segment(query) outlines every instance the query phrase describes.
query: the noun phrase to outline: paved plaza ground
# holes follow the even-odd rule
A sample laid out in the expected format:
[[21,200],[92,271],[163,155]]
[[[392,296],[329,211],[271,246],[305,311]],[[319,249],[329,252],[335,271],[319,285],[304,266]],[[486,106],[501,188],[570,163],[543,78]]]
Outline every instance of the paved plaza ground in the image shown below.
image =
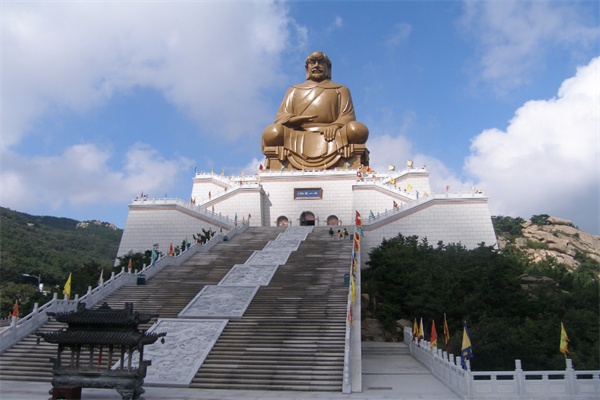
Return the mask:
[[[263,391],[215,390],[155,387],[145,386],[146,393],[142,394],[142,399],[149,400],[189,400],[193,399],[214,400],[249,400],[272,399],[286,400],[319,399],[324,400],[328,399],[375,400],[379,399],[410,400],[450,400],[459,398],[432,375],[417,361],[411,356],[407,354],[393,356],[376,354],[370,354],[367,350],[363,360],[363,392],[348,394],[329,392]],[[48,383],[40,383],[9,381],[0,381],[0,400],[26,400],[49,399],[48,391],[52,386]],[[120,399],[120,395],[113,389],[95,389],[83,388],[82,393],[82,399],[89,400],[97,400]],[[365,342],[362,346],[373,348],[382,345],[390,347],[390,343]],[[402,342],[393,346],[406,347]]]

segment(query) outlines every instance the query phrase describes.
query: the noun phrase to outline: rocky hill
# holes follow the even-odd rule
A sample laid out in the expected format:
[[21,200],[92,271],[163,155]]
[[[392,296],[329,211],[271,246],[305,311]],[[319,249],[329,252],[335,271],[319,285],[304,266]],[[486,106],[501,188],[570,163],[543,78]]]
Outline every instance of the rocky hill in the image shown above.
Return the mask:
[[513,244],[532,257],[532,261],[536,262],[544,260],[549,256],[564,264],[571,269],[576,269],[586,257],[600,264],[600,237],[589,234],[576,228],[571,221],[546,215],[533,216],[528,222],[518,218],[512,220],[519,225],[507,231],[505,226],[501,226],[495,222],[496,231],[499,247],[503,248],[509,244]]

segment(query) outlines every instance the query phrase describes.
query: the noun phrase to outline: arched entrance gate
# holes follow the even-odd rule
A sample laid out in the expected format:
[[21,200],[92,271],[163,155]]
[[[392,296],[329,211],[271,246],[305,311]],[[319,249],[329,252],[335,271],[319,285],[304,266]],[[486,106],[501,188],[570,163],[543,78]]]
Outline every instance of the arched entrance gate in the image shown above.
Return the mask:
[[308,211],[303,211],[300,217],[300,226],[314,226],[315,224],[315,220],[316,220],[315,216],[312,212]]

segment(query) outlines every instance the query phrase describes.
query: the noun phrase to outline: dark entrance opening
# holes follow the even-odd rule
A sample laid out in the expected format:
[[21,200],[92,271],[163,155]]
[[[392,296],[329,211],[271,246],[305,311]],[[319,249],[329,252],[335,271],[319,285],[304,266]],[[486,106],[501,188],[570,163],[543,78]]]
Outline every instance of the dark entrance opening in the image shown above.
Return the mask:
[[277,226],[280,227],[285,227],[289,226],[289,222],[288,218],[284,216],[280,216],[277,220]]
[[327,218],[327,225],[339,225],[339,220],[337,216],[333,215],[332,215]]
[[315,216],[312,212],[306,211],[301,214],[300,219],[300,225],[303,226],[314,226],[315,224]]

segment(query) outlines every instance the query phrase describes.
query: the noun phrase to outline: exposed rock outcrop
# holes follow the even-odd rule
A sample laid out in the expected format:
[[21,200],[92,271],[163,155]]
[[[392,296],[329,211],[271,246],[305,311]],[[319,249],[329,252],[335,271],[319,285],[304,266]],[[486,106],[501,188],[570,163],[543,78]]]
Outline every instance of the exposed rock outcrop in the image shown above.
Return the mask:
[[[571,221],[554,217],[548,217],[546,225],[538,225],[528,221],[522,224],[523,228],[522,237],[515,239],[514,244],[532,257],[532,260],[536,262],[544,260],[548,257],[553,257],[559,262],[565,264],[571,269],[575,269],[579,267],[580,263],[576,258],[578,253],[585,255],[597,262],[600,262],[600,237],[588,234],[574,227]],[[499,241],[500,248],[504,247],[500,240]]]

